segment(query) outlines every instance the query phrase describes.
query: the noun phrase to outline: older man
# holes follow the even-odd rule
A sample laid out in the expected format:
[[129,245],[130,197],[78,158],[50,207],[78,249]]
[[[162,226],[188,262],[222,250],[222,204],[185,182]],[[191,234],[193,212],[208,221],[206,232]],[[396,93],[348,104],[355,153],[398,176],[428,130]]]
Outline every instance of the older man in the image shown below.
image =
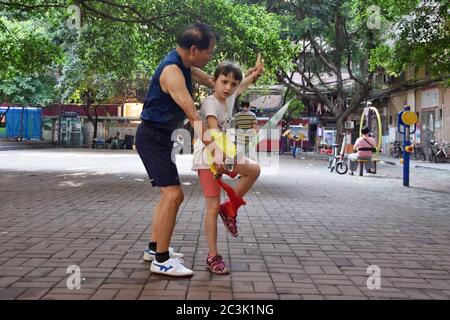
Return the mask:
[[[183,254],[175,252],[169,245],[176,221],[176,216],[184,197],[180,184],[177,168],[171,159],[173,144],[171,137],[174,130],[181,127],[183,120],[187,117],[193,127],[196,121],[201,123],[201,119],[196,110],[192,96],[192,81],[209,86],[213,85],[212,78],[201,70],[212,57],[217,39],[216,35],[206,24],[195,24],[185,29],[178,39],[178,46],[163,59],[153,75],[141,115],[141,121],[136,134],[136,148],[142,160],[152,184],[160,188],[161,192],[159,200],[154,210],[151,239],[148,247],[144,253],[144,260],[153,262],[150,268],[151,272],[172,276],[191,276],[194,272],[184,266],[182,260]],[[203,140],[202,133],[197,132]],[[207,131],[204,126],[203,132]]]

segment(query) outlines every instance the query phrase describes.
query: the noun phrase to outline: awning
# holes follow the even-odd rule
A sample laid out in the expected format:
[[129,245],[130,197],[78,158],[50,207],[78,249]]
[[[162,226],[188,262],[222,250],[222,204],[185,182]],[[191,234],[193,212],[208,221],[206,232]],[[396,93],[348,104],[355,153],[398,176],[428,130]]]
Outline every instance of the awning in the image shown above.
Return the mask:
[[265,96],[262,96],[252,101],[250,101],[250,107],[253,108],[261,109],[265,111],[272,110],[276,110],[280,108],[281,107],[282,99],[282,95],[269,95]]

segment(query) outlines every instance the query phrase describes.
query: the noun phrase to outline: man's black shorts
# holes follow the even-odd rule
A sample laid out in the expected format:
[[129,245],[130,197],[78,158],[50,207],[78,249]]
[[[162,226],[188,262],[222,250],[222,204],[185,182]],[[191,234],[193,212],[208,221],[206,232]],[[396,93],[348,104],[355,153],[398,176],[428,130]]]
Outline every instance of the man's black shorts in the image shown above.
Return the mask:
[[168,129],[156,128],[143,121],[138,127],[136,133],[136,149],[144,165],[153,186],[164,187],[178,185],[180,185],[180,182],[176,164],[172,162],[171,155],[174,143],[171,138],[172,132],[173,130]]

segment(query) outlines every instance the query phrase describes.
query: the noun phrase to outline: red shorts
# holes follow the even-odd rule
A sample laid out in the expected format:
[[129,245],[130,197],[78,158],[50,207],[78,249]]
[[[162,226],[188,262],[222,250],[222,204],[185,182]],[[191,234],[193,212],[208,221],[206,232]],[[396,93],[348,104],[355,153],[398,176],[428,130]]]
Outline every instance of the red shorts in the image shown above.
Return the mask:
[[210,169],[198,169],[198,174],[202,188],[204,196],[208,198],[211,197],[216,197],[220,196],[220,186],[214,176]]
[[[220,195],[221,188],[210,169],[198,169],[198,174],[202,188],[204,196],[207,198],[214,197],[219,197]],[[237,175],[237,172],[234,171],[229,174],[233,176]]]

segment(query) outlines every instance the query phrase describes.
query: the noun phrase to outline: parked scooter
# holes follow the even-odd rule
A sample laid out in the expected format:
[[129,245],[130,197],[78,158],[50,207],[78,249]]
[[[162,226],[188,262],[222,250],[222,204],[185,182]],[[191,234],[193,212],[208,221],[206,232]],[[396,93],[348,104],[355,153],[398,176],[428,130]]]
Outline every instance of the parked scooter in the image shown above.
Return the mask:
[[443,142],[441,146],[440,147],[439,146],[434,159],[434,160],[437,164],[439,162],[443,163],[446,162],[449,157],[450,159],[449,151],[448,153],[446,149],[448,146],[449,145]]
[[436,158],[436,155],[439,149],[439,144],[434,141],[435,140],[430,140],[429,147],[430,150],[428,151],[430,152],[429,157],[429,161],[431,162],[435,162]]

